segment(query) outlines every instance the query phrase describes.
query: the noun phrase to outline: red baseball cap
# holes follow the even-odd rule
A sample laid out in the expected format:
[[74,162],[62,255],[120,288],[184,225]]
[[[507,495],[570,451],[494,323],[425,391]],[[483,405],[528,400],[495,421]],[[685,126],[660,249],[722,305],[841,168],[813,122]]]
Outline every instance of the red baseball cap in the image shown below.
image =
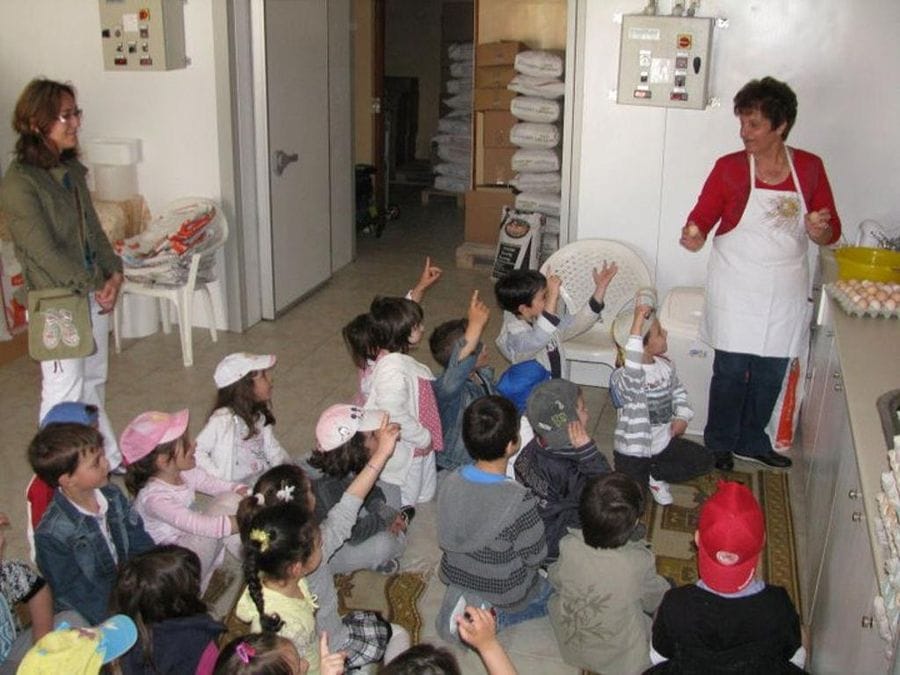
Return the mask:
[[765,520],[758,502],[747,487],[737,482],[719,481],[716,492],[702,505],[699,519],[697,540],[698,548],[698,567],[699,575],[709,588],[722,593],[734,593],[744,588],[752,580],[761,550],[765,541]]

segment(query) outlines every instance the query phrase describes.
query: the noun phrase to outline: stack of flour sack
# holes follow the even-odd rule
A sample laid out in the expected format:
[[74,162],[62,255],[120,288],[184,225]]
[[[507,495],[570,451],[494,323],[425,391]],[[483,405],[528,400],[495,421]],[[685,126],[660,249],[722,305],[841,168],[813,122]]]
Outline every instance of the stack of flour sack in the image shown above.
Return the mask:
[[452,192],[463,192],[469,189],[471,178],[473,79],[473,43],[455,43],[448,46],[449,68],[450,78],[445,81],[446,96],[442,99],[446,113],[438,120],[438,132],[432,139],[436,145],[437,159],[433,168],[435,175],[434,188]]
[[512,157],[511,168],[517,174],[511,182],[519,192],[515,202],[516,210],[541,213],[547,217],[543,230],[541,259],[558,247],[561,182],[560,144],[562,133],[562,105],[565,87],[563,79],[564,56],[561,52],[530,50],[516,54],[514,66],[517,74],[507,87],[519,94],[510,102],[510,111],[519,120],[510,131],[510,142],[519,147]]

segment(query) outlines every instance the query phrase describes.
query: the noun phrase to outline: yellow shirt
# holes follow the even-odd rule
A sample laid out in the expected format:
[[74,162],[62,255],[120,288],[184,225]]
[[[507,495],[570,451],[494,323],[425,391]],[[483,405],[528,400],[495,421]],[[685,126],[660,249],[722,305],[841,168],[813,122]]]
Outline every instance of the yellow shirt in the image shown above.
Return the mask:
[[[301,656],[309,662],[309,675],[319,675],[320,663],[315,623],[315,612],[318,607],[316,598],[310,593],[305,579],[300,579],[297,585],[304,597],[300,598],[288,597],[263,585],[264,610],[266,614],[278,614],[284,624],[278,634],[292,641]],[[237,602],[236,615],[240,620],[251,623],[253,632],[259,632],[261,628],[259,613],[246,588]]]

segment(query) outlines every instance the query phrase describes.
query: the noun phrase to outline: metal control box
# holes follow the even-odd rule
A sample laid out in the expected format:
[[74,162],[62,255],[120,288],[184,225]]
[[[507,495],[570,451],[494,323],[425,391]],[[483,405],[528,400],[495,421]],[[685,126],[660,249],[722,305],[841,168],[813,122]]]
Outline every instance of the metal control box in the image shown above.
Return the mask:
[[622,22],[617,99],[618,104],[668,107],[690,109],[704,109],[708,102],[708,88],[714,18],[643,15],[624,15]]
[[105,70],[138,71],[155,71],[185,68],[187,64],[185,49],[184,14],[184,0],[99,0],[101,36],[104,65]]

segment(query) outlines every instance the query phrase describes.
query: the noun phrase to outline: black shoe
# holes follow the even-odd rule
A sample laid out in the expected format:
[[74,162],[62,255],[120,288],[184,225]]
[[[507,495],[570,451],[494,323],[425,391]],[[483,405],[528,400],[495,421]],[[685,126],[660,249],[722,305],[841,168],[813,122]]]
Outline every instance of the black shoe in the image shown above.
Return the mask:
[[758,463],[770,468],[781,469],[786,469],[792,467],[792,460],[771,450],[766,453],[761,455],[748,455],[735,452],[734,456],[742,460],[750,462]]
[[729,472],[733,470],[734,464],[732,453],[727,451],[714,453],[715,459],[715,469],[722,471]]
[[405,520],[408,527],[415,516],[416,512],[415,508],[412,506],[403,506],[400,510],[400,514]]

